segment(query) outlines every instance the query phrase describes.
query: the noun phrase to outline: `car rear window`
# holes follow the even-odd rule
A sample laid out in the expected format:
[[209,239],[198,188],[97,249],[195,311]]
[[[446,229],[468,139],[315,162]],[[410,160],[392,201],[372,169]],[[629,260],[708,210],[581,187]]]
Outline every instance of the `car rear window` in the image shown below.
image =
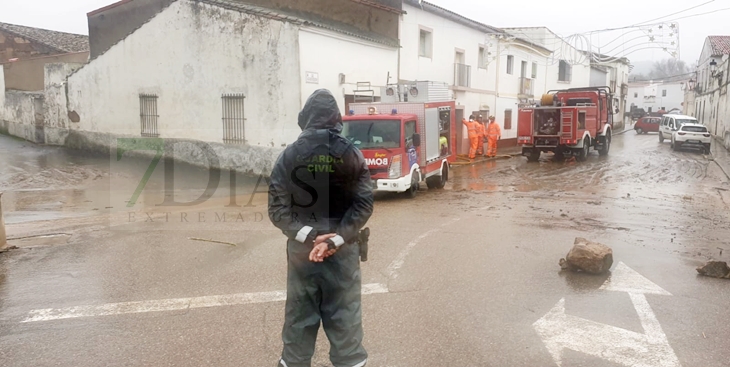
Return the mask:
[[684,126],[683,128],[682,126],[682,131],[693,132],[707,132],[707,131],[706,127],[696,126]]

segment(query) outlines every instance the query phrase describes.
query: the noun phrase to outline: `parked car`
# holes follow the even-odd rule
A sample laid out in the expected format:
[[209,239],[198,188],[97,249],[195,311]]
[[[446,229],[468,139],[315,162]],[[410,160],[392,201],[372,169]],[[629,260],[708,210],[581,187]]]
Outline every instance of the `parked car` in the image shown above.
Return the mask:
[[672,138],[674,132],[678,131],[681,126],[687,123],[696,124],[699,122],[693,117],[684,115],[664,115],[661,119],[659,130],[659,142],[663,143],[666,138],[668,140]]
[[711,135],[704,125],[693,123],[686,123],[681,125],[678,130],[673,132],[671,146],[676,151],[685,148],[693,148],[702,150],[706,154],[710,154],[711,140]]
[[646,134],[650,132],[658,132],[661,119],[660,117],[642,117],[635,123],[634,129],[637,134]]

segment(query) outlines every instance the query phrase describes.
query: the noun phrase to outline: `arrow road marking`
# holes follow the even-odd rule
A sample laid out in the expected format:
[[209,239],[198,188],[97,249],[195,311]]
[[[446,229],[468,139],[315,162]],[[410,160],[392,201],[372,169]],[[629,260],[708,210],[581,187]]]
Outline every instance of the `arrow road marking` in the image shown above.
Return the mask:
[[[53,309],[40,309],[31,311],[21,323],[59,320],[66,319],[140,313],[172,311],[201,308],[253,304],[286,301],[286,291],[273,291],[271,292],[245,293],[185,298],[154,300],[130,302],[113,303],[98,305],[92,305]],[[389,293],[386,285],[375,283],[362,285],[362,295],[372,294]]]
[[621,328],[565,314],[565,298],[561,299],[547,314],[532,325],[543,341],[557,365],[562,367],[562,354],[566,348],[630,367],[682,367],[645,296],[646,293],[651,294],[671,295],[670,293],[653,283],[624,264],[619,263],[610,277],[601,288],[605,290],[627,292],[638,314],[644,333],[638,333]]

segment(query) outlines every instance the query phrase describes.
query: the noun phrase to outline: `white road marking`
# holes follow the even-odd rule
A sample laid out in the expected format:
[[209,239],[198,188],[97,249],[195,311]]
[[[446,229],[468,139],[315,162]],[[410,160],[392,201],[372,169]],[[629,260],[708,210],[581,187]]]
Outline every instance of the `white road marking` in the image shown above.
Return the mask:
[[630,367],[682,367],[646,298],[644,293],[666,295],[671,294],[622,263],[619,263],[609,279],[600,288],[604,290],[628,292],[639,317],[644,333],[639,333],[565,314],[565,298],[561,299],[550,311],[533,325],[557,365],[562,366],[562,351],[568,349],[580,352]]
[[671,296],[671,293],[670,293],[627,266],[623,262],[619,262],[615,268],[611,273],[611,275],[599,289],[605,290],[641,294],[654,294]]
[[[388,276],[392,279],[396,279],[398,276],[398,272],[403,265],[407,256],[408,256],[414,247],[422,240],[432,234],[442,229],[440,228],[434,228],[422,234],[414,240],[407,244],[406,246],[399,254],[390,264],[387,268]],[[450,221],[446,222],[440,226],[444,227],[448,226],[461,219],[459,218],[455,218]]]
[[[106,316],[126,314],[173,311],[202,308],[277,302],[286,301],[286,291],[272,291],[270,292],[246,293],[185,298],[127,302],[80,306],[56,309],[42,309],[30,311],[26,319],[21,323],[58,320],[76,318]],[[388,293],[388,288],[384,284],[363,284],[362,289],[362,295]]]

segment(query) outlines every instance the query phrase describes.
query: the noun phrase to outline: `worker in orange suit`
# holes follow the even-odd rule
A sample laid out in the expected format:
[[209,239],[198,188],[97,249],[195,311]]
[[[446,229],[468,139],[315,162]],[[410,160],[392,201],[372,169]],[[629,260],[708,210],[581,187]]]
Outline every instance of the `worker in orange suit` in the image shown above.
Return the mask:
[[467,127],[468,133],[469,143],[470,141],[469,159],[472,160],[475,158],[478,146],[479,135],[478,132],[478,124],[475,120],[473,115],[469,117],[469,121],[463,118],[463,124]]
[[486,137],[486,129],[485,122],[480,114],[477,118],[477,124],[478,122],[477,131],[479,136],[478,139],[478,144],[477,148],[476,155],[481,156],[485,154],[484,149],[484,144]]
[[501,129],[495,120],[495,116],[489,116],[489,123],[487,127],[487,134],[488,144],[487,157],[496,157],[497,153],[497,144],[501,137]]

